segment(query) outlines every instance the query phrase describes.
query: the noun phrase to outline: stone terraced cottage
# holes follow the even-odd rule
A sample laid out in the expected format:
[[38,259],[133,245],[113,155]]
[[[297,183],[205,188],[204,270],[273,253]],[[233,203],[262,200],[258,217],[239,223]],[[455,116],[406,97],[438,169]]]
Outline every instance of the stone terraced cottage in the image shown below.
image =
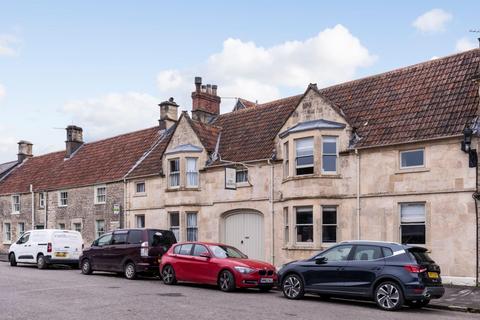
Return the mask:
[[67,127],[67,151],[34,157],[28,154],[0,181],[0,213],[4,250],[23,228],[34,226],[81,228],[88,243],[98,234],[121,226],[166,228],[172,230],[180,241],[194,240],[226,242],[239,248],[251,257],[270,261],[277,265],[295,259],[305,258],[342,240],[359,239],[391,241],[422,245],[431,249],[431,256],[441,265],[445,282],[473,284],[478,280],[478,245],[477,167],[480,61],[480,49],[462,53],[325,88],[310,84],[303,94],[265,103],[256,103],[240,98],[232,112],[220,114],[220,99],[216,86],[202,85],[201,77],[195,79],[191,113],[179,112],[179,106],[171,99],[160,104],[160,124],[156,127],[84,145],[78,137],[79,127]]

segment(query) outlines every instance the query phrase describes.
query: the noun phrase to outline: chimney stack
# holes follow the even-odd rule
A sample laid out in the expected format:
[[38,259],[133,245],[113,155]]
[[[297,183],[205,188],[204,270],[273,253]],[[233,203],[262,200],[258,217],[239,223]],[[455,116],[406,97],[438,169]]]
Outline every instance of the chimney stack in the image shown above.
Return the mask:
[[32,152],[33,146],[33,144],[27,141],[22,140],[18,142],[18,155],[17,153],[18,159],[18,163],[22,163],[24,160],[33,156]]
[[209,84],[205,85],[202,85],[202,77],[195,77],[195,90],[192,94],[192,117],[194,120],[201,121],[207,123],[213,119],[220,114],[220,108],[221,98],[217,94],[218,86]]
[[66,128],[67,135],[66,146],[66,158],[70,158],[70,157],[83,143],[83,131],[81,127],[71,125]]
[[168,129],[174,125],[177,122],[178,118],[178,109],[179,105],[175,102],[173,97],[170,98],[170,99],[159,104],[160,108],[160,112],[159,127],[161,130]]

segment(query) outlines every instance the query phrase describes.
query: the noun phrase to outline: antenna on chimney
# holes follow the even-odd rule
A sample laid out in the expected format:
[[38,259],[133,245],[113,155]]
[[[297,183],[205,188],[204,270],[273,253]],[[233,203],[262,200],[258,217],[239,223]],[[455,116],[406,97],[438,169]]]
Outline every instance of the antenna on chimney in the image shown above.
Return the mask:
[[[471,33],[473,33],[480,34],[480,29],[472,29],[468,31]],[[480,37],[477,38],[477,39],[479,42],[479,48],[480,46]]]

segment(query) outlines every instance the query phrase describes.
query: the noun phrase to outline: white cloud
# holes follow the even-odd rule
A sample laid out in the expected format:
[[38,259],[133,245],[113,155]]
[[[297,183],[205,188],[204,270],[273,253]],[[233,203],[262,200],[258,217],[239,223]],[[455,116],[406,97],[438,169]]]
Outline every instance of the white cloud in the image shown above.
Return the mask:
[[447,12],[442,9],[433,9],[427,12],[416,18],[414,22],[413,21],[413,26],[422,32],[427,33],[433,33],[440,32],[445,30],[445,25],[453,18],[451,14]]
[[13,35],[9,34],[0,34],[0,56],[15,56],[18,52],[21,42],[19,38]]
[[474,41],[470,39],[467,37],[462,37],[464,38],[460,38],[456,43],[455,49],[457,52],[461,52],[473,49],[478,47],[478,44]]
[[83,100],[70,101],[62,108],[62,112],[67,113],[70,117],[71,123],[83,127],[84,130],[85,140],[94,140],[134,130],[142,129],[153,126],[158,125],[159,113],[159,109],[158,104],[160,100],[148,94],[135,92],[130,92],[126,93],[111,93],[101,97]]
[[[359,68],[370,66],[376,59],[347,28],[341,25],[337,25],[332,28],[325,29],[313,37],[300,41],[289,41],[269,47],[259,46],[253,42],[246,42],[239,39],[230,38],[224,41],[222,50],[211,55],[203,65],[195,68],[180,70],[164,70],[158,74],[157,83],[161,93],[167,97],[173,94],[184,109],[190,109],[191,102],[188,94],[193,90],[193,79],[195,75],[199,75],[209,82],[219,85],[219,94],[224,97],[241,97],[255,101],[262,102],[281,97],[284,89],[298,93],[303,92],[309,83],[317,83],[320,87],[352,79]],[[222,112],[230,110],[228,103],[222,103]]]

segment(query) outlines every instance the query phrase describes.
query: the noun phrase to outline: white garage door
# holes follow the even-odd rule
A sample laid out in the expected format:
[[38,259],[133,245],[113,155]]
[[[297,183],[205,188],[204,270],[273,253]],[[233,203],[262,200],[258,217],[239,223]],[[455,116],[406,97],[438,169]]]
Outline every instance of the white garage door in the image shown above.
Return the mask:
[[264,229],[263,216],[254,212],[240,212],[227,216],[225,219],[224,238],[224,242],[239,249],[249,257],[249,258],[263,260],[265,259],[264,248]]

